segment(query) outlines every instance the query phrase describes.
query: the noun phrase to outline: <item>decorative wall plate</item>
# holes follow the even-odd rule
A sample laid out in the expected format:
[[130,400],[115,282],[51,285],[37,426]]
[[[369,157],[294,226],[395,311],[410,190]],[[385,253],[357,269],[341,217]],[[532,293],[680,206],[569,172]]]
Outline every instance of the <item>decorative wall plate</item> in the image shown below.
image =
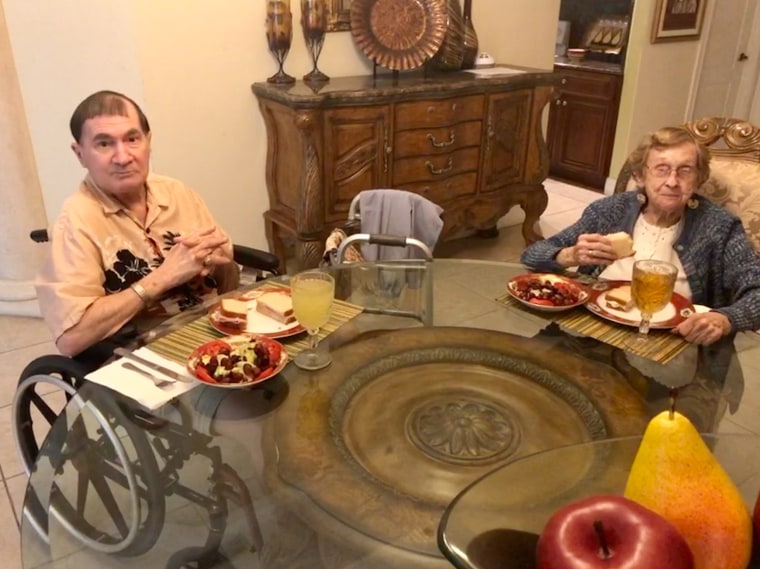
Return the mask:
[[444,40],[448,25],[447,3],[443,0],[353,0],[351,7],[351,32],[356,44],[365,55],[379,65],[394,70],[406,70],[420,67],[437,52]]

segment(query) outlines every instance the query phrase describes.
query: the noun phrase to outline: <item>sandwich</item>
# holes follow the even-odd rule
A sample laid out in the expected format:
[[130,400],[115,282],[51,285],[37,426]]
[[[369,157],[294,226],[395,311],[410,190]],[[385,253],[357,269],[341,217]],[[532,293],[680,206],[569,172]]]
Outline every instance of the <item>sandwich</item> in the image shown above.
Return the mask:
[[628,311],[632,309],[634,305],[634,301],[631,295],[631,285],[624,285],[609,291],[605,294],[605,302],[608,308],[624,311]]
[[296,319],[293,309],[292,299],[289,294],[281,292],[269,292],[263,294],[256,299],[256,311],[283,324],[293,323]]
[[248,306],[249,303],[244,300],[233,298],[223,298],[220,303],[218,310],[213,313],[213,319],[218,322],[228,327],[244,330],[247,326]]
[[623,231],[611,234],[606,236],[610,241],[617,257],[617,258],[621,258],[629,256],[633,254],[633,240],[629,234]]

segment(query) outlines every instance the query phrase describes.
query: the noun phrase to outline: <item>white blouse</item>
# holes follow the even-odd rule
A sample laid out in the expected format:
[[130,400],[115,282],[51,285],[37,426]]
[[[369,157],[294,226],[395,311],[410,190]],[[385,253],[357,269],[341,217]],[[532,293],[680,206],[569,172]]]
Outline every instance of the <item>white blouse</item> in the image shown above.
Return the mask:
[[672,247],[682,232],[683,220],[670,227],[659,227],[646,221],[643,216],[639,215],[633,230],[634,255],[617,260],[603,270],[599,277],[608,280],[623,280],[630,281],[632,277],[633,265],[635,260],[655,259],[669,262],[677,267],[678,273],[674,290],[691,301],[691,292],[685,272],[678,256]]

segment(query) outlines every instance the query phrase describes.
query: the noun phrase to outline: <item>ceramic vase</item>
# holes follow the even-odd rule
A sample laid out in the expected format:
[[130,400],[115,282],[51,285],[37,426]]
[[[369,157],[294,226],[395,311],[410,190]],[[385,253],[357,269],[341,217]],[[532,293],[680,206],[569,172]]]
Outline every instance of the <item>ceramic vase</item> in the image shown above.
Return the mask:
[[290,48],[292,40],[292,15],[289,0],[267,0],[266,33],[269,49],[274,55],[278,63],[279,68],[277,72],[266,80],[270,83],[281,84],[295,83],[295,78],[284,72],[283,65]]
[[463,24],[464,28],[463,47],[463,54],[462,69],[471,69],[475,67],[479,47],[478,43],[478,39],[471,16],[472,0],[464,0]]
[[435,56],[431,60],[431,66],[436,69],[448,71],[453,70],[457,70],[462,69],[464,41],[464,23],[463,14],[459,0],[445,0],[447,8],[448,22],[446,34],[442,44]]
[[301,0],[301,9],[302,17],[301,21],[305,42],[313,63],[313,70],[303,77],[304,81],[312,83],[317,82],[317,83],[329,81],[329,77],[319,70],[317,66],[317,62],[321,52],[327,26],[327,8],[325,0]]

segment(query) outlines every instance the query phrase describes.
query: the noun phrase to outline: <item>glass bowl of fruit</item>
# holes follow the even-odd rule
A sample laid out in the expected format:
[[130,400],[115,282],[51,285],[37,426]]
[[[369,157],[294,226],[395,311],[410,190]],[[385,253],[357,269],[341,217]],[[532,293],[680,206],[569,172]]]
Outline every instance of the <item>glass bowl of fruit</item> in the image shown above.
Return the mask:
[[[659,499],[667,498],[664,492],[669,488],[678,495],[665,501],[674,506],[689,504],[690,508],[682,519],[701,519],[708,536],[700,539],[702,551],[693,547],[694,536],[679,531],[688,541],[695,561],[708,555],[735,556],[739,549],[745,550],[738,563],[742,568],[755,569],[759,566],[757,557],[747,560],[752,543],[752,524],[760,525],[760,455],[753,451],[760,442],[758,435],[749,433],[691,434],[693,440],[701,439],[704,444],[690,442],[667,425],[658,443],[648,429],[646,435],[600,440],[562,447],[533,454],[499,467],[474,482],[455,497],[444,513],[438,531],[438,541],[441,551],[458,569],[532,569],[592,567],[646,567],[650,569],[691,567],[668,558],[664,552],[676,550],[673,537],[660,541],[665,532],[644,530],[662,526],[661,519],[671,517],[652,513],[658,508],[641,496],[646,487],[661,489]],[[743,545],[729,544],[730,551],[717,551],[726,538],[717,535],[715,544],[709,542],[717,532],[707,526],[714,521],[726,527],[732,514],[727,496],[732,496],[738,524],[744,529]],[[603,559],[592,526],[598,520],[604,520],[604,532],[614,536],[618,560]],[[548,564],[538,553],[539,539],[562,555]],[[623,556],[643,555],[643,564],[637,565]],[[626,500],[647,507],[644,513],[635,511]],[[739,540],[739,532],[731,529],[732,538]],[[645,452],[643,442],[647,436],[651,439]],[[728,476],[722,477],[716,470],[723,470]],[[584,565],[582,559],[594,560]],[[553,523],[560,517],[562,524]]]

